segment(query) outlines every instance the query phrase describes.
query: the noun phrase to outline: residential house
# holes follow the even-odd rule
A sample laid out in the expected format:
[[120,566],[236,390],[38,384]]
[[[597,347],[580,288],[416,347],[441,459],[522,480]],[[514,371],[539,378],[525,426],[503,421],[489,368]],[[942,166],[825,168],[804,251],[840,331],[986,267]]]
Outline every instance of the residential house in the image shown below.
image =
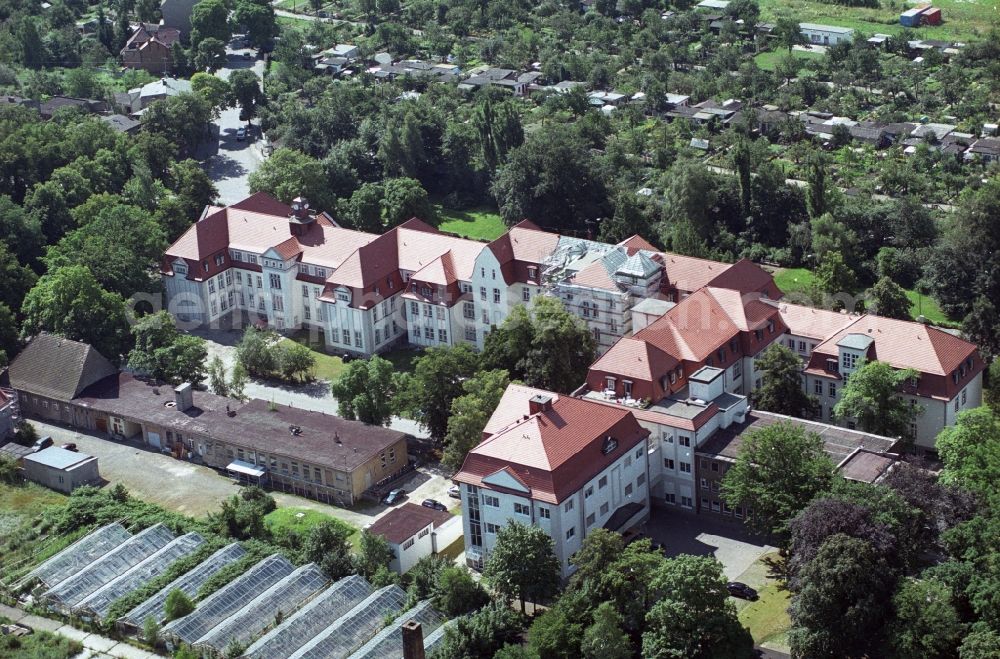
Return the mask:
[[132,34],[120,52],[122,64],[125,68],[145,70],[155,75],[167,75],[171,73],[173,67],[172,54],[172,46],[180,41],[181,33],[178,28],[153,24],[141,23]]
[[1000,161],[1000,138],[981,138],[972,143],[965,153],[964,157],[967,161],[977,159],[987,163]]
[[472,75],[459,84],[459,89],[472,90],[484,87],[494,87],[508,90],[515,96],[523,96],[527,94],[529,84],[538,78],[537,72],[522,73],[511,69],[493,68],[483,68],[485,69],[474,70]]
[[127,135],[133,135],[138,132],[141,126],[140,122],[124,115],[118,114],[103,116],[100,119],[113,128],[116,132],[123,133]]
[[115,93],[115,103],[126,113],[132,116],[141,115],[144,110],[156,101],[181,94],[191,92],[191,83],[187,80],[168,77],[164,77],[158,80],[128,91]]
[[107,104],[99,100],[70,97],[57,95],[39,103],[39,109],[40,115],[43,119],[48,120],[52,118],[57,112],[65,108],[71,107],[76,108],[85,113],[91,114],[103,112],[107,110]]
[[852,41],[854,33],[854,29],[836,26],[808,23],[799,23],[801,33],[808,43],[814,45],[835,45],[844,41]]
[[454,480],[460,483],[467,564],[480,570],[495,546],[498,531],[512,520],[541,527],[552,539],[563,577],[568,577],[575,569],[569,561],[589,533],[598,527],[621,532],[644,522],[650,513],[646,441],[649,431],[640,426],[630,410],[517,385],[510,385],[487,425],[482,442],[470,451]]
[[421,559],[428,556],[436,555],[463,536],[463,526],[461,516],[408,502],[383,515],[365,529],[369,534],[385,538],[392,553],[389,568],[399,574],[404,574]]
[[748,413],[743,420],[715,433],[696,449],[697,512],[738,521],[752,515],[752,501],[732,508],[720,497],[722,479],[736,461],[745,438],[755,432],[778,423],[789,424],[820,437],[825,451],[837,467],[837,473],[850,480],[872,483],[878,481],[896,463],[901,443],[898,439],[889,438],[831,425],[756,410]]

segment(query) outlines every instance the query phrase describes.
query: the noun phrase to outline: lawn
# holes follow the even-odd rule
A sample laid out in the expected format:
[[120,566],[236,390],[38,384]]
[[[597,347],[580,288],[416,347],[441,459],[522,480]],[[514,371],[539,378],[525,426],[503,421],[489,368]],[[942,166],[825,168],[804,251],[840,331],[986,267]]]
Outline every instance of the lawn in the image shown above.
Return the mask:
[[32,483],[28,483],[22,486],[0,485],[0,537],[6,537],[22,525],[24,521],[31,519],[43,511],[47,506],[63,504],[66,500],[66,496]]
[[[761,20],[772,22],[780,17],[790,17],[800,22],[811,22],[852,28],[867,36],[877,33],[896,34],[904,29],[899,23],[899,14],[917,3],[882,3],[881,8],[852,7],[816,0],[760,0]],[[937,0],[933,5],[942,9],[943,23],[938,26],[923,26],[914,31],[921,39],[966,40],[983,37],[989,32],[990,24],[1000,16],[994,0]]]
[[[338,356],[329,355],[316,345],[310,342],[307,334],[300,334],[294,336],[294,341],[306,346],[311,350],[316,361],[312,374],[316,379],[321,380],[332,381],[338,379],[345,367],[342,359]],[[286,339],[282,340],[290,343],[293,339]]]
[[[775,70],[779,61],[786,57],[788,51],[784,49],[762,52],[755,56],[754,59],[760,69],[771,71]],[[791,54],[796,58],[803,61],[822,59],[824,55],[820,53],[809,51],[803,51],[793,50]]]
[[471,239],[491,241],[503,234],[508,229],[495,209],[482,207],[466,210],[459,210],[449,209],[437,204],[435,210],[440,220],[438,228],[443,231],[456,234]]
[[759,597],[757,601],[748,603],[739,610],[738,617],[742,625],[748,628],[756,644],[779,641],[784,637],[791,625],[788,610],[790,592],[784,589],[776,582],[772,582],[758,590]]
[[[799,302],[802,296],[808,296],[814,282],[815,278],[812,272],[804,268],[785,268],[775,272],[774,279],[776,284],[786,295],[799,294]],[[949,320],[932,297],[925,295],[919,295],[915,290],[906,290],[906,294],[911,302],[910,314],[915,320],[920,314],[935,324],[950,327],[956,326],[954,321]]]
[[275,510],[265,516],[265,524],[273,531],[292,531],[303,536],[313,527],[324,522],[331,522],[349,532],[352,547],[356,552],[359,548],[360,536],[358,529],[343,521],[311,509],[300,507],[283,507]]
[[[66,659],[79,655],[84,649],[82,643],[47,631],[37,630],[27,636],[17,637],[10,635],[0,635],[0,657],[7,659]],[[13,621],[4,617],[0,617],[0,624],[7,624]]]

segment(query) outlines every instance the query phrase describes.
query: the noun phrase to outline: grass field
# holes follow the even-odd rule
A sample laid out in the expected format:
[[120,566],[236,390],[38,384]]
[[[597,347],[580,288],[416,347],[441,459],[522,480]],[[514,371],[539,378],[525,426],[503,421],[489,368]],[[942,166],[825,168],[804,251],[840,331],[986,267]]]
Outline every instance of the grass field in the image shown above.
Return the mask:
[[[785,294],[795,294],[808,295],[815,280],[813,273],[805,268],[784,268],[774,274],[775,283]],[[955,326],[954,321],[949,320],[932,297],[924,295],[920,296],[915,290],[907,290],[906,294],[911,302],[910,313],[915,320],[921,314],[933,323],[945,326]]]
[[283,507],[275,510],[264,517],[265,523],[272,531],[292,531],[303,536],[313,527],[324,522],[331,522],[349,532],[352,549],[358,551],[361,534],[358,529],[341,520],[307,508],[293,507]]
[[748,628],[754,640],[757,644],[779,640],[786,634],[791,625],[788,610],[790,592],[782,588],[775,581],[758,590],[759,599],[746,605],[739,610],[738,617],[741,623]]
[[507,228],[495,209],[486,208],[482,207],[468,210],[461,210],[447,209],[440,205],[435,205],[435,210],[440,220],[438,227],[440,230],[473,239],[491,241],[503,234]]
[[[800,22],[811,22],[852,28],[868,36],[877,33],[895,34],[903,30],[898,19],[901,12],[913,7],[916,3],[893,0],[881,0],[880,8],[849,7],[820,0],[760,0],[762,20],[773,21],[780,17],[790,17]],[[984,37],[989,31],[991,24],[1000,20],[996,0],[936,0],[932,5],[942,9],[943,23],[938,26],[923,26],[915,31],[919,38],[947,40],[967,40]]]
[[317,345],[310,342],[307,334],[298,334],[291,339],[283,339],[282,342],[289,342],[294,341],[308,347],[311,351],[316,360],[312,373],[315,378],[319,380],[336,380],[344,370],[345,366],[340,357],[327,354]]
[[[754,60],[761,69],[772,71],[776,69],[779,61],[786,57],[788,51],[784,49],[762,52],[755,56]],[[822,59],[823,54],[814,52],[801,51],[793,50],[791,54],[798,59],[804,62],[808,60],[817,60]]]
[[32,483],[28,483],[22,486],[0,485],[0,537],[6,536],[26,521],[41,513],[47,506],[63,504],[66,500],[66,496]]

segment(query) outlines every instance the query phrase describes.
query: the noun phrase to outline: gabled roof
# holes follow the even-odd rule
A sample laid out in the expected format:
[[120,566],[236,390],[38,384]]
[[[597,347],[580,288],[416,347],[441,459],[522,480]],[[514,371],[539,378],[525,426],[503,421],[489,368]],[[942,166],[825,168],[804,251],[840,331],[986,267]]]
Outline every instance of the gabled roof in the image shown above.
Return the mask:
[[670,253],[661,253],[666,275],[665,279],[675,288],[683,292],[693,292],[707,285],[716,277],[732,266],[729,264]]
[[952,334],[931,326],[920,323],[872,315],[863,315],[816,347],[814,353],[835,356],[839,354],[838,346],[847,335],[854,334],[872,338],[874,343],[875,359],[898,369],[912,368],[923,373],[947,376],[958,368],[968,359],[977,355],[977,346]]
[[367,530],[370,534],[384,537],[388,543],[399,545],[411,538],[429,525],[439,526],[453,517],[450,513],[429,508],[410,502],[408,502],[390,511],[370,525]]
[[710,281],[708,285],[717,288],[724,288],[739,291],[744,293],[769,291],[773,294],[780,292],[774,284],[773,276],[758,265],[747,259],[742,259],[726,269]]
[[653,381],[677,367],[679,363],[677,359],[648,342],[629,337],[623,337],[607,352],[591,365],[591,369],[598,371],[611,373],[624,378],[633,378],[644,381]]
[[552,396],[554,401],[559,399],[559,394],[548,392],[544,390],[519,384],[510,384],[505,390],[497,407],[494,411],[483,430],[483,435],[492,435],[513,423],[527,414],[529,400],[538,395],[545,395]]
[[544,231],[528,220],[524,220],[510,228],[506,233],[488,244],[488,248],[495,253],[497,259],[502,265],[512,261],[519,261],[536,264],[541,264],[555,249],[559,241],[560,235]]
[[782,320],[785,324],[790,334],[822,341],[853,323],[859,317],[855,315],[843,314],[838,312],[782,302],[771,303],[777,307]]
[[517,421],[483,441],[469,453],[455,480],[479,486],[488,478],[504,470],[519,483],[531,489],[531,498],[557,504],[576,491],[597,474],[645,439],[650,432],[641,427],[629,410],[571,397],[555,398],[555,394],[543,392],[554,399],[548,408],[530,415],[527,404],[520,412],[529,418]]
[[9,366],[8,373],[11,388],[63,401],[69,401],[76,397],[88,386],[117,373],[117,369],[102,355],[88,344],[70,340],[49,333],[41,333],[33,339]]
[[641,236],[637,235],[634,235],[619,243],[618,246],[624,247],[628,255],[631,255],[640,250],[644,250],[652,252],[658,252],[658,249]]

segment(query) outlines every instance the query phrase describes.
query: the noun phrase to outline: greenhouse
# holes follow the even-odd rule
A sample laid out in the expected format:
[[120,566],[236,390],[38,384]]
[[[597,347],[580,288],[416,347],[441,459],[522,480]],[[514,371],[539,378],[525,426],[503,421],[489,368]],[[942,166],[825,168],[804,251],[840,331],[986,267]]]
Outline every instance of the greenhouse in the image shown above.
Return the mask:
[[386,616],[399,614],[404,608],[407,597],[405,591],[394,584],[378,590],[356,606],[292,655],[292,659],[341,659],[349,655],[372,637],[383,624]]
[[129,633],[137,633],[141,628],[146,618],[152,616],[158,623],[162,623],[166,616],[164,607],[167,596],[172,590],[180,590],[194,600],[199,588],[213,575],[226,566],[240,559],[246,553],[242,546],[237,543],[232,543],[214,553],[189,571],[173,581],[147,600],[119,619],[118,626]]
[[279,554],[273,554],[258,563],[245,573],[209,596],[198,604],[193,612],[166,625],[162,630],[165,637],[171,637],[190,644],[201,638],[216,626],[227,619],[258,595],[294,571],[294,566],[284,557]]
[[420,602],[411,609],[398,616],[395,620],[380,631],[351,656],[350,659],[403,659],[403,647],[402,626],[412,620],[420,623],[424,634],[430,634],[443,624],[444,619],[438,612],[434,610],[429,601],[425,600]]
[[40,581],[45,588],[52,588],[92,563],[131,537],[130,533],[119,523],[113,523],[94,531],[61,551],[38,566],[15,586],[19,587],[32,580]]
[[337,620],[367,598],[374,591],[369,583],[360,575],[351,575],[338,581],[315,597],[308,603],[258,640],[246,650],[244,656],[253,659],[286,659]]
[[213,649],[218,652],[223,652],[234,639],[244,645],[262,631],[275,623],[279,615],[284,616],[292,613],[304,602],[322,589],[329,581],[325,574],[314,564],[310,563],[299,568],[273,585],[212,629],[193,644],[196,649]]
[[456,619],[452,619],[440,626],[424,638],[424,649],[426,657],[431,657],[435,651],[442,646],[446,630],[454,625]]
[[173,562],[192,553],[205,542],[198,533],[188,533],[173,540],[161,549],[87,597],[73,608],[73,612],[103,619],[115,600],[140,588],[167,570]]
[[55,608],[66,613],[73,607],[89,595],[116,578],[124,572],[147,558],[173,540],[175,536],[162,524],[156,524],[131,537],[89,565],[43,594],[42,598]]

